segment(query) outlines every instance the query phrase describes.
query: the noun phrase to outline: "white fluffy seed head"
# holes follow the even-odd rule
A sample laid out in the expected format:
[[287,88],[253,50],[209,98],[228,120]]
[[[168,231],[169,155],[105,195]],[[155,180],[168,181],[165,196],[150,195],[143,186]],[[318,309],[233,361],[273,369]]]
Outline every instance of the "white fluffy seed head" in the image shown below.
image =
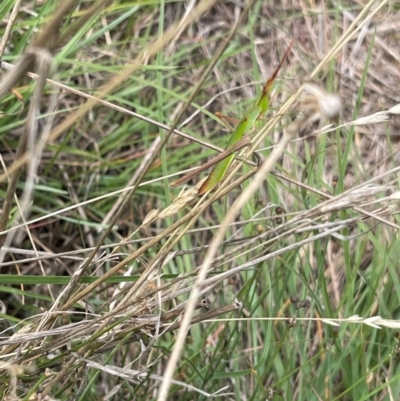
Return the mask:
[[325,116],[326,118],[330,119],[336,117],[340,114],[342,107],[342,103],[340,98],[338,95],[330,94],[326,93],[325,95],[318,98],[318,104],[321,114]]
[[310,83],[304,83],[303,88],[317,99],[319,111],[324,117],[330,119],[336,117],[340,114],[342,107],[342,102],[339,96],[337,95],[326,92],[326,90],[314,84]]

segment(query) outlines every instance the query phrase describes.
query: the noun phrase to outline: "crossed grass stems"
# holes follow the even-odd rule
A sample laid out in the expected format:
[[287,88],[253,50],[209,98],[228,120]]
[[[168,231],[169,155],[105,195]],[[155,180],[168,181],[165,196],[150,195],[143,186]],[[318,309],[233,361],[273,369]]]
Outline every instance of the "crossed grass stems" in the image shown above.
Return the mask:
[[[161,284],[160,271],[177,254],[173,247],[190,228],[207,207],[256,174],[257,168],[232,182],[231,179],[240,166],[239,162],[215,193],[200,199],[185,216],[159,235],[150,239],[140,248],[84,290],[79,291],[78,284],[103,242],[106,231],[89,257],[77,269],[70,282],[54,301],[49,311],[29,319],[30,323],[15,335],[1,342],[2,367],[11,373],[11,367],[35,361],[45,352],[52,353],[67,345],[73,346],[55,358],[54,365],[60,364],[62,359],[67,361],[60,371],[45,384],[42,395],[49,394],[53,384],[60,380],[77,361],[80,368],[89,363],[89,357],[129,342],[136,341],[143,343],[143,335],[149,339],[142,349],[149,349],[163,333],[179,329],[181,325],[180,317],[185,310],[188,314],[187,302],[182,302],[168,312],[152,313],[166,303],[193,291],[193,277],[201,271],[202,265],[165,284]],[[399,198],[396,192],[382,200],[383,205],[371,212],[364,210],[371,197],[389,188],[372,185],[376,181],[399,170],[395,169],[334,197],[317,191],[302,184],[297,184],[328,199],[315,207],[290,218],[283,223],[247,240],[222,256],[213,257],[211,270],[218,270],[220,265],[247,253],[258,251],[258,257],[229,271],[216,274],[201,281],[193,308],[202,310],[198,316],[190,316],[190,324],[206,321],[241,308],[240,302],[236,300],[222,308],[205,312],[206,300],[199,300],[224,280],[259,263],[264,262],[288,251],[329,235],[347,241],[354,237],[345,238],[338,233],[344,228],[357,225],[361,220],[372,219],[396,229],[400,228],[387,217],[398,212],[393,203]],[[17,152],[16,163],[8,171],[9,185],[0,222],[2,247],[0,261],[17,234],[16,224],[6,231],[16,186],[22,166],[26,163],[28,174],[20,208],[20,219],[24,223],[28,217],[34,177],[40,162],[41,152],[48,141],[55,138],[76,120],[72,117],[67,123],[52,130],[52,120],[50,116],[40,136],[38,126],[39,110],[47,77],[51,71],[53,53],[91,17],[106,5],[107,1],[101,2],[89,10],[72,25],[61,33],[58,29],[62,20],[72,9],[74,1],[66,1],[0,85],[0,97],[9,91],[29,71],[35,70],[38,79],[30,104],[26,126]],[[90,320],[55,328],[56,319],[89,294],[111,276],[127,266],[166,237],[167,241],[133,286],[118,286],[111,300],[104,304],[100,311],[92,311],[86,315]],[[304,108],[286,132],[281,144],[275,148],[275,159],[281,157],[287,144],[294,139],[298,131],[312,120],[324,121],[331,117],[324,106],[330,95],[315,85],[305,84],[287,104],[286,109],[306,91],[307,95],[300,102]],[[173,205],[146,219],[138,230],[157,219],[172,216],[197,199],[196,188],[182,191]],[[335,325],[339,322],[360,323],[376,328],[384,327],[399,328],[398,322],[382,319],[378,316],[364,319],[354,316],[346,319],[319,319],[325,323]],[[397,106],[387,111],[342,125],[359,125],[379,122],[399,112]],[[362,216],[344,221],[324,222],[323,217],[351,207]],[[273,245],[283,242],[293,234],[319,230],[321,234],[310,236],[302,241],[274,250]],[[140,181],[165,142],[157,139],[150,157],[144,160],[135,180]],[[121,81],[121,76],[104,88],[83,107],[79,115],[83,116],[91,106]],[[156,43],[149,51],[155,53],[176,33],[189,23],[188,19],[172,27],[161,43]],[[276,119],[257,135],[252,148],[240,156],[245,159],[254,151],[263,138],[277,123]],[[57,93],[51,96],[46,115],[52,116],[57,104]],[[105,258],[95,261],[100,264],[115,254],[126,243],[121,243]],[[143,372],[131,371],[117,372],[112,374],[125,374],[138,379]],[[274,162],[272,157],[263,164],[265,173],[271,172]],[[344,36],[342,44],[356,31],[354,24]],[[127,193],[125,199],[129,199],[138,185],[132,181],[133,189]],[[211,4],[202,2],[198,9],[199,14]],[[321,67],[334,55],[333,51],[317,69]],[[174,123],[166,138],[173,132],[177,133]],[[320,134],[337,128],[325,127]],[[125,73],[139,67],[134,63]],[[110,228],[118,215],[118,210],[109,226]],[[226,245],[232,245],[232,241],[227,240]],[[173,367],[167,371],[172,375]],[[243,16],[251,6],[251,1]],[[46,340],[53,335],[54,340]],[[280,320],[275,317],[266,319]]]

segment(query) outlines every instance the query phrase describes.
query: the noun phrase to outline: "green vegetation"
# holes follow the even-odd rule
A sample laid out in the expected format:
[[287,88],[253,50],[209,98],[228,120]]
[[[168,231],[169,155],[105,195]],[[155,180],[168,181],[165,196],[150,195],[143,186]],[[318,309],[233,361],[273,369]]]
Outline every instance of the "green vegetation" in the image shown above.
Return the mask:
[[[0,256],[0,398],[6,400],[209,400],[400,400],[399,340],[400,287],[399,188],[398,60],[400,55],[397,5],[392,2],[283,2],[251,0],[247,3],[233,2],[77,1],[25,2],[6,0],[0,4],[1,69],[0,98],[1,183]],[[252,135],[220,164],[224,171],[204,196],[198,194],[212,167],[204,164],[224,149],[238,121],[242,121],[235,133]],[[171,184],[200,166],[184,188]],[[277,76],[272,75],[294,40]],[[268,105],[253,106],[258,99],[268,100]]]

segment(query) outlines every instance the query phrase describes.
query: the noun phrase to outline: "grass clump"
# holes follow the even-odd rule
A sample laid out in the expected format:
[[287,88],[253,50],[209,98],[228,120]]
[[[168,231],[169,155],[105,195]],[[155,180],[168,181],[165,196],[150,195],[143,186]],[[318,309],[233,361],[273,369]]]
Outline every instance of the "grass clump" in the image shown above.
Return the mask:
[[[173,400],[201,400],[211,398],[227,400],[395,400],[399,398],[398,344],[400,283],[398,272],[398,123],[396,7],[387,1],[362,5],[351,2],[314,4],[252,1],[248,3],[180,2],[72,1],[31,4],[10,0],[0,7],[1,25],[1,140],[0,295],[0,395],[4,400]],[[208,173],[190,177],[186,188],[175,188],[170,184],[222,151],[231,130],[256,100],[266,79],[271,76],[294,38],[294,43],[270,93],[269,112],[255,122],[230,169],[215,190],[200,197],[198,192]],[[227,114],[225,127],[214,113]]]

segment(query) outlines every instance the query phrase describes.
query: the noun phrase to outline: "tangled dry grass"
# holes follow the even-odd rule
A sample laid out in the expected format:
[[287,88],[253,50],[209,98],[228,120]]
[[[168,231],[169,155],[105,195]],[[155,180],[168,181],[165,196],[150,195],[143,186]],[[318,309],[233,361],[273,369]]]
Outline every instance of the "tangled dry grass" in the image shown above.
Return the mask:
[[[335,2],[216,2],[212,0],[144,6],[111,1],[93,2],[93,6],[66,0],[59,7],[12,2],[5,16],[1,53],[20,55],[16,63],[2,61],[1,67],[10,71],[0,83],[0,95],[5,97],[2,128],[2,212],[0,222],[2,308],[0,326],[0,389],[3,399],[53,400],[169,399],[268,399],[284,396],[288,399],[395,399],[400,394],[394,361],[399,348],[390,331],[399,329],[396,269],[398,230],[399,95],[397,9],[387,1],[340,5]],[[174,192],[168,183],[204,162],[211,153],[205,149],[222,150],[221,130],[212,114],[218,111],[243,116],[237,101],[254,98],[254,80],[261,82],[269,77],[294,37],[295,45],[271,97],[271,109],[216,190],[201,197],[197,193],[203,179],[193,177],[185,189]],[[9,34],[35,39],[22,48]],[[364,366],[363,359],[354,356],[364,353],[377,363]],[[379,340],[359,327],[385,332]],[[351,322],[357,327],[351,336],[345,330]],[[385,344],[385,352],[377,353],[378,344]],[[257,151],[259,164],[250,160]],[[358,333],[364,340],[353,345]],[[32,16],[27,24],[22,13]],[[61,66],[70,62],[71,72]],[[346,369],[351,360],[352,377]]]

